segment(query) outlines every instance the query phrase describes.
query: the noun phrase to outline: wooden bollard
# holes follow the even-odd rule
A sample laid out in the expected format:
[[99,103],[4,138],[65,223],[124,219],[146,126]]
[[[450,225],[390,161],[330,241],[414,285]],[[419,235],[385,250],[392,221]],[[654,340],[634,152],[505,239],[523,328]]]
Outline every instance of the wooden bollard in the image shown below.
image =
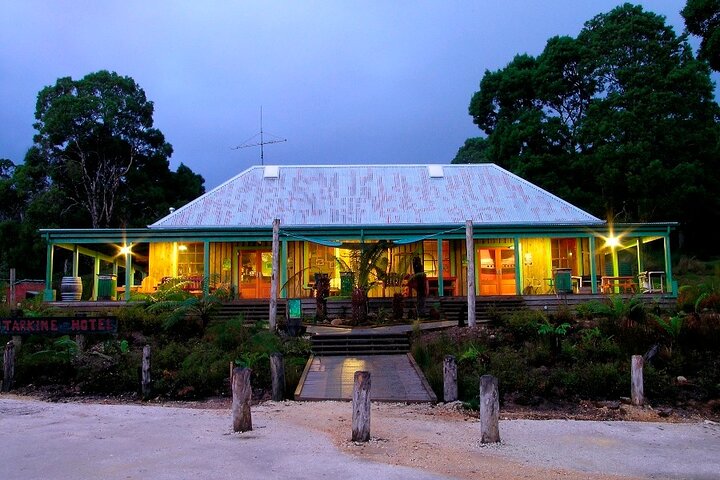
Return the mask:
[[644,403],[644,389],[643,372],[644,360],[642,355],[633,355],[631,361],[631,403],[636,406],[642,406]]
[[443,397],[445,402],[455,402],[458,398],[457,371],[457,365],[455,357],[451,355],[447,355],[444,357],[443,368],[443,374],[444,384]]
[[75,337],[75,342],[77,346],[78,352],[78,353],[82,353],[84,351],[85,347],[85,335],[81,334],[77,334]]
[[354,382],[352,408],[353,408],[352,417],[352,441],[359,442],[365,442],[370,440],[370,408],[371,400],[370,396],[371,380],[371,374],[367,371],[356,371],[354,374]]
[[151,389],[151,348],[149,345],[145,345],[143,349],[142,360],[141,386],[142,394],[143,398],[147,399],[150,395]]
[[278,352],[273,352],[270,357],[270,364],[272,387],[272,401],[280,401],[284,400],[285,384],[285,379],[284,362],[282,354]]
[[252,426],[250,404],[252,396],[251,381],[251,370],[247,368],[234,367],[232,378],[232,396],[233,394],[232,408],[233,432],[239,432],[252,431]]
[[491,375],[483,375],[480,379],[480,405],[481,443],[495,443],[500,442],[499,425],[499,406],[498,383],[497,378]]
[[11,339],[6,345],[4,351],[3,363],[4,365],[4,373],[2,385],[2,391],[7,392],[11,390],[14,382],[15,350],[14,342]]

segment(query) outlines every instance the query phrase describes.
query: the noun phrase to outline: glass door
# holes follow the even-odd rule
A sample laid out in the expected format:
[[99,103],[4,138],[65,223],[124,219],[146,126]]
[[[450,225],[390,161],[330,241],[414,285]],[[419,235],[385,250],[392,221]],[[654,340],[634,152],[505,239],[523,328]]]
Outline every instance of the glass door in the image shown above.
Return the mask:
[[239,261],[238,275],[239,275],[238,283],[241,298],[248,298],[253,299],[270,297],[270,290],[272,267],[272,253],[268,250],[240,250],[238,255]]
[[515,260],[514,250],[506,248],[479,248],[477,252],[479,261],[478,275],[479,279],[479,291],[480,295],[516,295]]

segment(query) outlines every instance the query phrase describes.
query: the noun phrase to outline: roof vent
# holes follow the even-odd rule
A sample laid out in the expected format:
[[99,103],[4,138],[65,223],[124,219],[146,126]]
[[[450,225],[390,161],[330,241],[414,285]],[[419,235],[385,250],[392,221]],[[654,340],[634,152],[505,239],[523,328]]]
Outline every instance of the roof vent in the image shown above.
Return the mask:
[[276,166],[265,166],[264,168],[264,172],[263,177],[266,178],[279,178],[279,166],[275,165]]
[[441,165],[428,165],[428,171],[430,178],[444,178],[443,166]]

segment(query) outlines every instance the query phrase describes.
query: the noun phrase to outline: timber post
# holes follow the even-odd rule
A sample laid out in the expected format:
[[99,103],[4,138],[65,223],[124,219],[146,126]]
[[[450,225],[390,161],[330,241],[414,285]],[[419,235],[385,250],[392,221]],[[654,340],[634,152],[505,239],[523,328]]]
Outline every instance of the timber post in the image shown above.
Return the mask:
[[9,303],[11,309],[16,308],[16,268],[9,268],[9,299],[8,303]]
[[280,219],[273,219],[272,242],[272,264],[271,281],[270,302],[269,323],[269,327],[272,332],[277,331],[277,299],[279,288],[279,235]]
[[85,347],[85,335],[81,334],[76,334],[75,337],[75,342],[77,346],[78,352],[81,353],[84,351]]
[[496,443],[500,442],[499,425],[499,406],[498,383],[497,378],[491,375],[483,375],[480,379],[480,405],[481,443]]
[[14,381],[15,361],[15,352],[14,343],[11,339],[6,345],[4,351],[3,362],[4,366],[3,373],[2,391],[8,392],[12,389]]
[[637,406],[642,406],[644,403],[644,391],[643,372],[644,360],[642,355],[633,355],[631,359],[631,404]]
[[451,355],[447,355],[444,357],[443,368],[443,378],[444,382],[443,387],[443,398],[445,402],[453,402],[458,400],[457,369],[457,365],[455,357]]
[[150,345],[145,345],[143,349],[142,358],[141,388],[142,396],[145,399],[149,398],[151,390],[151,349]]
[[352,441],[357,442],[366,442],[370,440],[370,407],[371,401],[370,397],[371,379],[371,374],[367,371],[356,371],[354,374],[354,381],[352,407]]
[[284,400],[285,384],[285,377],[283,356],[280,352],[275,352],[270,355],[270,365],[272,385],[272,401],[280,401]]
[[234,367],[232,378],[232,410],[233,432],[243,432],[252,430],[252,423],[250,405],[252,395],[252,391],[250,379],[252,371],[247,368]]
[[475,272],[474,255],[473,224],[472,220],[466,220],[466,245],[467,267],[467,289],[468,311],[468,327],[476,327],[475,305],[476,301],[475,294]]

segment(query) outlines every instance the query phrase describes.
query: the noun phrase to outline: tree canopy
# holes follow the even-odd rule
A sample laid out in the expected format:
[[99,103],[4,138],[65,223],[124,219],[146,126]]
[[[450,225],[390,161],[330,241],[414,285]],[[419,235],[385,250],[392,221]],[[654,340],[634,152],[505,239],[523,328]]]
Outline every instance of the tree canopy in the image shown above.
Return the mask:
[[38,228],[143,227],[167,214],[169,207],[179,207],[204,193],[204,179],[182,163],[174,173],[168,165],[172,148],[159,130],[153,127],[153,104],[132,78],[100,70],[75,81],[68,77],[58,79],[55,85],[46,87],[39,92],[36,108],[34,145],[28,150],[23,162],[17,165],[8,159],[0,159],[0,279],[10,266],[17,268],[20,275],[40,277],[44,274],[45,248],[38,235]]
[[191,174],[185,166],[177,175],[169,171],[169,158],[172,154],[172,148],[159,130],[153,127],[153,104],[132,78],[121,76],[113,72],[99,71],[77,80],[67,77],[58,79],[55,85],[46,87],[38,94],[34,140],[40,156],[46,161],[51,183],[63,192],[68,207],[78,207],[86,213],[91,227],[130,226],[144,225],[156,219],[181,198],[193,198],[203,192],[201,176],[185,184],[194,191],[182,192],[173,185],[179,175],[183,178]]
[[[485,72],[478,91],[472,97],[469,110],[474,122],[487,136],[475,149],[476,154],[500,165],[602,218],[618,221],[680,221],[688,233],[701,231],[703,225],[720,219],[717,196],[720,179],[718,164],[718,108],[713,96],[713,87],[706,64],[696,59],[684,37],[676,35],[662,17],[636,6],[626,4],[590,19],[576,38],[564,36],[550,38],[540,56],[518,55],[503,69]],[[466,161],[474,139],[470,139],[459,151],[455,161]]]
[[687,30],[691,33],[701,38],[701,43],[698,56],[708,62],[713,70],[720,71],[720,0],[687,0],[686,7],[680,12],[685,20]]

